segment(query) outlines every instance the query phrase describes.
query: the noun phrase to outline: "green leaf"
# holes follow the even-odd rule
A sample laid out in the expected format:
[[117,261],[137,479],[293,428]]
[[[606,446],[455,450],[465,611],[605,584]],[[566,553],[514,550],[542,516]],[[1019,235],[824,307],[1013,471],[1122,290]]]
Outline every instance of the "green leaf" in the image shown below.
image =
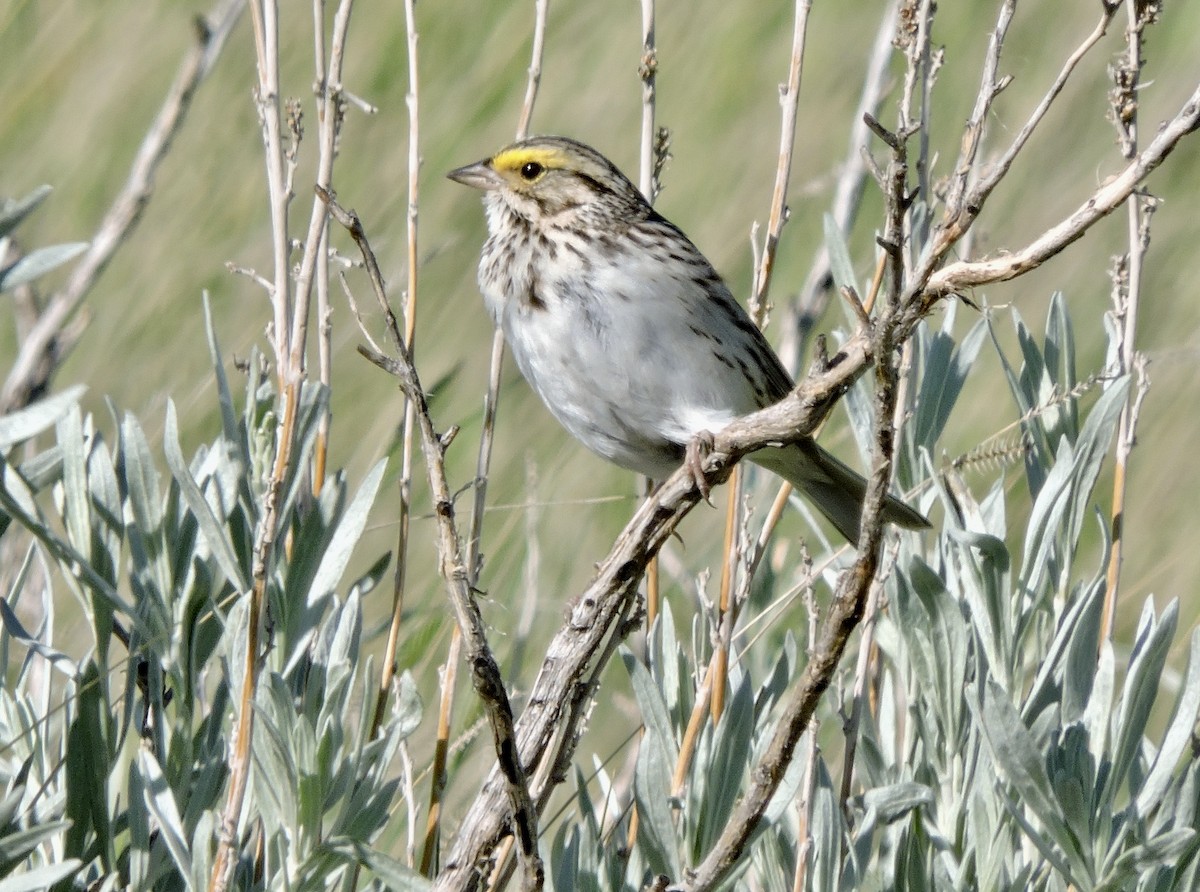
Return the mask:
[[1137,795],[1136,806],[1138,814],[1144,817],[1159,805],[1180,760],[1191,745],[1193,732],[1200,709],[1200,628],[1195,628],[1192,633],[1188,660],[1174,714],[1152,766]]
[[1096,670],[1095,662],[1099,644],[1099,616],[1103,603],[1105,580],[1101,576],[1088,590],[1071,602],[1060,618],[1052,640],[1043,648],[1038,672],[1022,707],[1024,721],[1031,723],[1049,703],[1058,703],[1064,725],[1080,718],[1090,698]]
[[35,188],[21,199],[7,199],[0,200],[0,238],[7,236],[34,210],[39,206],[52,191],[52,187],[46,183]]
[[71,823],[65,820],[57,820],[35,825],[21,830],[17,830],[0,838],[0,871],[6,873],[30,852],[42,844],[60,836]]
[[700,851],[709,851],[727,824],[734,804],[737,800],[750,762],[751,740],[754,729],[753,701],[750,676],[745,671],[737,673],[733,694],[713,731],[712,756],[704,763],[708,780],[701,803],[699,835]]
[[120,446],[123,460],[124,480],[136,527],[145,539],[152,541],[161,534],[163,518],[162,497],[154,461],[142,427],[132,414],[127,413],[122,421]]
[[923,366],[913,425],[913,441],[931,449],[943,432],[964,385],[969,371],[973,367],[988,331],[986,319],[981,319],[971,328],[956,348],[950,332],[954,314],[949,311],[942,332],[930,332],[925,339],[926,347],[921,357]]
[[638,828],[639,839],[644,845],[647,858],[654,872],[681,876],[681,864],[671,812],[670,796],[673,767],[678,757],[666,708],[649,672],[623,645],[621,654],[641,708],[645,730],[640,744],[635,770],[635,796],[641,817]]
[[90,246],[85,242],[75,242],[40,248],[33,250],[6,268],[0,270],[0,292],[10,291],[35,280],[79,255]]
[[863,797],[863,803],[869,813],[873,813],[880,823],[889,823],[903,816],[918,806],[933,806],[935,802],[933,791],[924,784],[907,781],[892,784],[867,791]]
[[10,601],[16,604],[22,585],[24,576],[33,553],[31,547],[21,571],[7,599],[0,601],[0,622],[9,636],[43,658],[69,678],[75,678],[77,674],[77,665],[69,656],[38,640],[26,630],[15,613],[9,605]]
[[0,451],[6,451],[15,445],[26,441],[51,428],[64,418],[78,403],[87,389],[85,385],[76,385],[56,394],[4,415],[0,419]]
[[58,441],[63,453],[64,466],[62,483],[65,507],[63,514],[69,541],[74,548],[84,555],[89,554],[91,543],[90,503],[86,470],[85,442],[80,411],[76,406],[66,414],[57,426]]
[[98,846],[101,861],[106,871],[112,870],[115,863],[114,839],[111,830],[108,808],[109,740],[102,683],[99,669],[94,661],[89,660],[81,673],[78,689],[77,712],[68,732],[66,747],[66,816],[72,823],[65,836],[64,850],[67,855],[88,858],[91,846]]
[[359,860],[392,892],[426,892],[433,888],[430,880],[414,872],[392,857],[371,847],[356,843],[353,848]]
[[180,488],[180,493],[198,524],[202,536],[227,580],[240,592],[248,592],[249,586],[236,557],[225,527],[218,519],[197,484],[181,451],[176,413],[173,401],[168,401],[163,438],[164,451],[168,466]]
[[844,826],[839,806],[823,761],[818,759],[815,787],[813,793],[810,822],[812,841],[812,856],[810,867],[812,879],[810,887],[813,892],[834,892],[839,889],[839,879]]
[[144,782],[144,802],[156,821],[160,839],[164,841],[168,851],[188,889],[192,889],[189,874],[191,859],[186,836],[174,794],[170,788],[157,761],[149,751],[143,748],[138,751],[138,768]]
[[[1003,778],[1012,785],[1021,804],[1032,813],[1046,830],[1069,866],[1068,877],[1075,883],[1089,876],[1080,843],[1068,826],[1046,773],[1042,755],[1034,739],[1002,689],[989,681],[984,686],[978,719],[992,757]],[[1039,845],[1040,834],[1034,834],[1016,806],[1011,806],[1030,838]]]
[[77,858],[67,858],[61,862],[35,868],[25,873],[0,880],[0,892],[42,892],[61,880],[76,874],[84,864]]
[[1026,533],[1022,565],[1027,590],[1034,593],[1042,591],[1048,567],[1061,541],[1073,552],[1099,470],[1116,429],[1116,425],[1127,395],[1129,379],[1125,377],[1104,392],[1093,407],[1076,442],[1072,444],[1066,436],[1058,440],[1054,463],[1036,498]]
[[1100,799],[1100,803],[1115,803],[1116,793],[1127,776],[1141,745],[1147,722],[1156,697],[1165,663],[1178,621],[1178,601],[1172,600],[1159,620],[1155,621],[1153,598],[1148,598],[1145,602],[1123,689],[1113,733],[1112,768],[1106,779]]
[[41,519],[32,493],[22,478],[0,455],[0,508],[36,537],[48,553],[63,565],[64,572],[82,580],[116,609],[124,613],[138,631],[142,631],[140,620],[129,605],[109,582],[92,567],[90,561]]
[[673,765],[678,756],[678,750],[665,704],[652,676],[643,664],[626,647],[622,646],[621,656],[630,678],[634,692],[640,708],[643,722],[647,730],[658,742],[667,757]]
[[215,326],[208,292],[204,291],[202,297],[206,335],[217,384],[217,392],[222,421],[222,427],[225,439],[233,446],[239,449],[240,459],[247,469],[252,465],[240,424],[234,408],[233,399],[216,336]]
[[307,597],[310,606],[326,594],[334,590],[341,578],[361,537],[386,467],[386,459],[382,459],[368,472],[353,499],[342,515],[318,567]]

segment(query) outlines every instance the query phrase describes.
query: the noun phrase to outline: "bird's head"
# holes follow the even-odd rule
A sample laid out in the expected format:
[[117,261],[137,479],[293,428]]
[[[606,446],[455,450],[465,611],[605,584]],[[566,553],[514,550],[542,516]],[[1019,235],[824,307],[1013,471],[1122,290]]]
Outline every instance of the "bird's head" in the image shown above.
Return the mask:
[[489,158],[451,171],[447,175],[450,179],[486,191],[491,201],[501,201],[513,212],[531,223],[563,223],[569,217],[578,215],[616,219],[644,216],[650,209],[637,189],[619,169],[594,149],[566,137],[547,136],[527,139],[508,146]]

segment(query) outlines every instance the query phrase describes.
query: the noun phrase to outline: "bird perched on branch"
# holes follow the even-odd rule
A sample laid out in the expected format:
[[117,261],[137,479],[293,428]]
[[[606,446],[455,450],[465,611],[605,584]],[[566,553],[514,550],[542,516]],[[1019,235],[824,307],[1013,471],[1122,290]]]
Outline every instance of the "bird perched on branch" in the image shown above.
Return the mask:
[[[450,179],[483,190],[489,236],[483,249],[478,278],[487,309],[502,330],[523,375],[561,424],[591,451],[623,467],[662,481],[691,456],[688,447],[740,417],[780,401],[794,385],[772,348],[705,257],[679,229],[655,211],[626,176],[596,150],[565,137],[536,137],[515,143],[484,160],[449,172]],[[790,446],[764,448],[747,457],[791,482],[852,543],[857,544],[866,480],[808,438]],[[930,526],[924,516],[898,499],[888,497],[883,509],[884,520],[913,530]]]

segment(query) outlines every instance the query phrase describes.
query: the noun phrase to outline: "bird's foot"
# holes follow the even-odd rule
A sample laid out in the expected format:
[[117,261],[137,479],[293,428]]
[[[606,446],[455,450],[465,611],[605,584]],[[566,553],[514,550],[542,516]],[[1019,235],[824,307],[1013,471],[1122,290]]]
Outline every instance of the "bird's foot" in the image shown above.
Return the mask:
[[715,441],[712,433],[706,430],[701,430],[687,444],[685,455],[685,464],[703,500],[713,506],[710,496],[711,488],[705,476],[703,468],[704,462],[707,457],[714,449]]

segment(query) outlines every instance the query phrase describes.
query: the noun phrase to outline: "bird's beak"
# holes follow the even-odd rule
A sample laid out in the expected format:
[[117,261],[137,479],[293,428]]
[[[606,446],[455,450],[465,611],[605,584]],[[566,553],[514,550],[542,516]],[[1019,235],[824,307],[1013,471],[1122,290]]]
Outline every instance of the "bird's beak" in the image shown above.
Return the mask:
[[448,178],[468,186],[486,191],[498,189],[503,185],[503,180],[490,164],[490,159],[488,159],[450,171],[447,175]]

